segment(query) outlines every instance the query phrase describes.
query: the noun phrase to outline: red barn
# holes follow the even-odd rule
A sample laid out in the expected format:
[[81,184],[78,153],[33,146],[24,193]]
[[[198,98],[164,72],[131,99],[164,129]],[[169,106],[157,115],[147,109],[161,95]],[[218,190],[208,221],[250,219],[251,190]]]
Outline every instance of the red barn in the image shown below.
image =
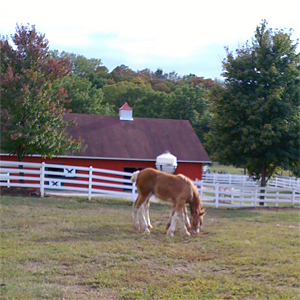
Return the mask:
[[[210,163],[210,160],[188,120],[142,118],[132,118],[132,110],[126,102],[120,109],[120,117],[79,114],[68,114],[63,118],[67,121],[76,118],[77,126],[68,126],[67,131],[75,138],[81,137],[87,147],[85,151],[81,153],[74,153],[67,156],[61,156],[50,159],[43,159],[39,156],[34,156],[26,157],[23,161],[34,162],[46,161],[44,162],[65,165],[83,166],[131,172],[135,170],[150,167],[155,168],[156,157],[167,150],[177,157],[178,166],[175,172],[184,174],[192,179],[196,178],[201,179],[202,175],[202,167],[204,163]],[[17,160],[13,156],[2,155],[0,159],[7,160]]]

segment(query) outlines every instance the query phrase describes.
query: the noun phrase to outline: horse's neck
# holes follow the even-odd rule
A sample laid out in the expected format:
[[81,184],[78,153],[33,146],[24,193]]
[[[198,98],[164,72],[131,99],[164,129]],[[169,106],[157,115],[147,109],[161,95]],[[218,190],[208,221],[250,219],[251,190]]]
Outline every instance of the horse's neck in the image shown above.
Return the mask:
[[200,202],[200,198],[196,196],[198,195],[194,195],[189,203],[191,213],[195,211],[197,211],[198,207],[199,209]]

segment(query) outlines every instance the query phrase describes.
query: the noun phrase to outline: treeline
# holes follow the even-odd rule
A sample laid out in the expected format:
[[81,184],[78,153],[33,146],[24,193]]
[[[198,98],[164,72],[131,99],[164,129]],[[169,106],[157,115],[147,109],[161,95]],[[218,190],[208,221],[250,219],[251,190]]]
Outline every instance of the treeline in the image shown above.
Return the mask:
[[185,119],[189,120],[201,141],[204,142],[204,134],[208,132],[210,120],[209,107],[209,101],[210,91],[219,84],[211,79],[205,79],[192,74],[180,77],[176,72],[165,73],[160,68],[154,72],[148,69],[135,72],[128,67],[124,65],[119,66],[110,72],[102,63],[100,59],[88,59],[83,56],[64,52],[52,51],[51,56],[55,59],[70,59],[72,71],[69,76],[62,79],[56,83],[56,89],[63,87],[67,92],[67,99],[65,107],[75,113],[95,114],[104,115],[118,115],[119,108],[126,102],[133,108],[134,117]]

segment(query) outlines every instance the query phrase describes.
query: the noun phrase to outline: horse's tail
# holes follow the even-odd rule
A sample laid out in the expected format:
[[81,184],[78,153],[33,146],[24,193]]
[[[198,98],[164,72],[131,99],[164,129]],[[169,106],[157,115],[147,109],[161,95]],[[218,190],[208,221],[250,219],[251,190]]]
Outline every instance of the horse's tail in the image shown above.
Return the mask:
[[140,172],[141,171],[137,171],[135,172],[134,172],[131,178],[131,180],[133,183],[137,181],[138,176]]

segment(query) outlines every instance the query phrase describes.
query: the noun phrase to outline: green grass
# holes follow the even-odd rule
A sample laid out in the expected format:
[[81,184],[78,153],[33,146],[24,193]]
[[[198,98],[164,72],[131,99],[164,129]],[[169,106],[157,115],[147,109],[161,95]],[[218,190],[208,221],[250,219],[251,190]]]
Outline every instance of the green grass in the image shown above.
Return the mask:
[[131,203],[122,200],[100,199],[91,202],[78,198],[23,198],[1,197],[1,299],[192,299],[299,299],[300,288],[299,251],[299,209],[273,209],[217,210],[208,208],[202,233],[198,236],[184,237],[177,230],[173,239],[166,236],[164,228],[171,208],[167,205],[151,203],[150,214],[153,227],[149,237],[133,231],[131,220]]

